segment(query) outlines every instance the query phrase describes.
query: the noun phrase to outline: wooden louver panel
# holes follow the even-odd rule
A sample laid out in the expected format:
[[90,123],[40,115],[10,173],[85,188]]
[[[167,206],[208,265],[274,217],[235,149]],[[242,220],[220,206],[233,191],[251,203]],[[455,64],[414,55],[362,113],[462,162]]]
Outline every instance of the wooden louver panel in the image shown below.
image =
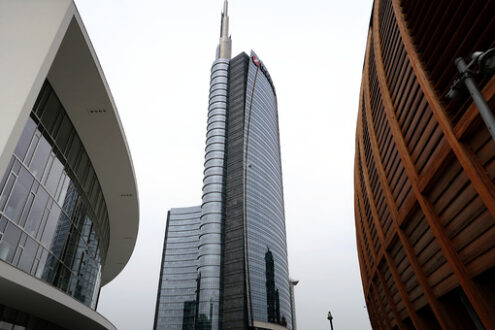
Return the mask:
[[[477,109],[468,95],[459,100],[449,101],[444,97],[455,77],[454,59],[461,56],[468,58],[472,52],[495,47],[495,0],[424,1],[400,0],[375,0],[366,53],[357,128],[355,168],[355,211],[358,252],[365,296],[373,328],[470,329],[482,326],[487,329],[495,329],[495,246],[495,144],[479,116]],[[495,77],[480,77],[479,86],[492,109],[495,109]]]

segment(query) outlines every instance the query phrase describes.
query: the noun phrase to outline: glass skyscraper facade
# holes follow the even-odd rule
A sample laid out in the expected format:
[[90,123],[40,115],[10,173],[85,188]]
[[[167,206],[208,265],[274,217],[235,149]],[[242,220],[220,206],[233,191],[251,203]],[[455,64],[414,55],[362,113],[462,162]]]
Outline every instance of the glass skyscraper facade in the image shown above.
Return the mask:
[[[244,159],[245,179],[244,186],[245,212],[247,236],[247,270],[249,286],[248,295],[252,310],[250,317],[254,320],[266,321],[286,325],[290,320],[290,300],[288,284],[288,270],[284,207],[278,121],[276,94],[270,77],[263,64],[253,51],[248,65],[246,96],[244,142]],[[273,288],[268,288],[268,262],[264,262],[268,256],[273,266],[271,277]],[[272,305],[277,306],[275,313],[269,313]],[[274,294],[270,295],[271,290]]]
[[196,207],[171,209],[168,214],[160,277],[160,284],[158,293],[159,301],[156,306],[155,323],[155,329],[194,329],[195,323],[196,298],[198,271],[198,256],[199,230],[201,207]]
[[[231,43],[228,31],[227,2],[225,1],[220,41],[216,59],[212,66],[202,203],[200,208],[191,208],[201,215],[196,227],[185,227],[184,219],[177,218],[175,208],[170,211],[167,224],[162,271],[160,279],[156,319],[164,315],[175,315],[169,322],[155,322],[155,329],[201,329],[208,330],[231,329],[292,329],[282,177],[276,92],[271,78],[264,64],[253,51],[249,56],[243,52],[231,60]],[[196,232],[200,234],[197,243],[197,268],[193,282],[187,283],[187,289],[167,275],[175,271],[172,264],[166,264],[171,254],[185,256],[189,248],[170,241],[170,232],[178,226],[184,228],[183,237],[191,237]],[[182,300],[174,305],[166,304],[171,299],[166,288],[176,291]],[[186,314],[194,319],[194,328],[186,321]]]

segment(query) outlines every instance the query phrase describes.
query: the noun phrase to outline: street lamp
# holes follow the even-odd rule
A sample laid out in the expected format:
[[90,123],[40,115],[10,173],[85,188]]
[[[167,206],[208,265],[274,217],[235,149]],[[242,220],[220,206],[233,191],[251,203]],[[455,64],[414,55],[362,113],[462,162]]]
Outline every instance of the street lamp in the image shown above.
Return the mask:
[[[456,59],[455,62],[459,75],[446,95],[447,98],[452,99],[458,98],[461,94],[462,84],[466,86],[479,110],[480,114],[488,129],[493,139],[495,140],[495,118],[487,102],[480,91],[474,79],[474,74],[487,74],[491,75],[495,73],[495,47],[484,52],[474,52],[471,57],[471,61],[468,65],[462,57]],[[478,72],[472,69],[478,67]]]
[[327,319],[329,320],[331,328],[331,330],[333,330],[333,321],[332,323],[333,317],[330,311],[328,311],[328,314]]

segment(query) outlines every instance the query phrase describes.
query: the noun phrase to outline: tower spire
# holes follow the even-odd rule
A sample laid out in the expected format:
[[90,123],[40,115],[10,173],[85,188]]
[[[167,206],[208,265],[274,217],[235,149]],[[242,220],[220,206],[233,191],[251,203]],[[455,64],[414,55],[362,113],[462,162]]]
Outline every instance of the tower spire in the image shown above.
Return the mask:
[[231,59],[231,38],[229,34],[229,27],[228,4],[228,0],[224,0],[224,6],[223,11],[221,17],[221,24],[220,39],[219,44],[217,50],[217,59],[222,58]]

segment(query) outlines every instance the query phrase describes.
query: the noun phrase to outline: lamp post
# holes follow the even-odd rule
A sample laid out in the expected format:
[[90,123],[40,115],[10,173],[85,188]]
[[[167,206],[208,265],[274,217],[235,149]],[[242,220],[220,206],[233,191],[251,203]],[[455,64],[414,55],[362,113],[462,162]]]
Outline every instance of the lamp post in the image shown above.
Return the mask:
[[[446,97],[450,99],[454,99],[460,96],[462,87],[461,84],[464,84],[470,93],[479,111],[481,116],[487,127],[493,139],[495,140],[495,118],[487,102],[480,91],[474,79],[474,74],[478,73],[483,74],[491,74],[495,73],[495,47],[484,52],[476,52],[472,54],[471,61],[468,65],[463,58],[457,58],[455,61],[456,66],[460,76],[455,80]],[[479,71],[473,71],[472,69],[477,66]]]
[[333,330],[333,321],[332,323],[333,317],[330,311],[328,311],[328,314],[327,319],[329,320],[330,324],[331,330]]

